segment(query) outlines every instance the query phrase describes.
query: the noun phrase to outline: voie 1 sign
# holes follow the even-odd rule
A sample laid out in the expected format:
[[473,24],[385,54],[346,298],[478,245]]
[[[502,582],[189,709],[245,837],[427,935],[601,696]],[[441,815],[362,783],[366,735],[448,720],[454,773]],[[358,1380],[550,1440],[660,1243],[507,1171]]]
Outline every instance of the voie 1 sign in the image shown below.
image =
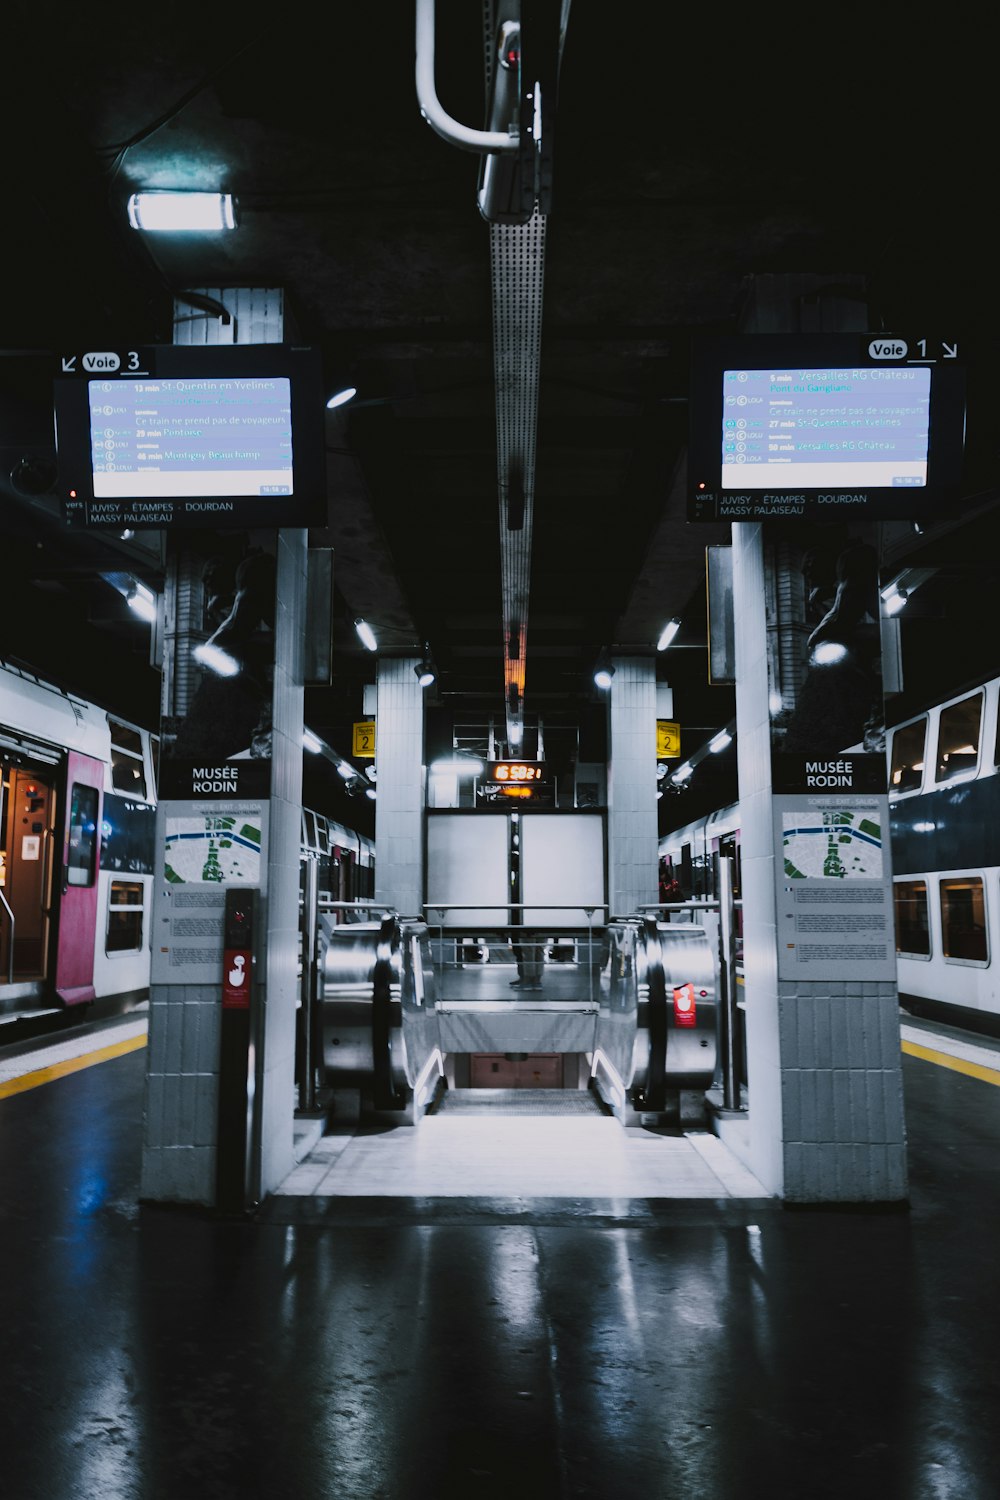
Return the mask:
[[965,381],[957,342],[866,334],[756,335],[705,340],[695,346],[692,369],[688,515],[690,520],[756,520],[774,517],[916,519],[933,514],[959,487],[963,452]]
[[321,359],[317,350],[281,345],[250,345],[219,347],[154,346],[127,351],[63,355],[53,388],[60,489],[67,524],[99,528],[303,526],[325,521],[325,472]]

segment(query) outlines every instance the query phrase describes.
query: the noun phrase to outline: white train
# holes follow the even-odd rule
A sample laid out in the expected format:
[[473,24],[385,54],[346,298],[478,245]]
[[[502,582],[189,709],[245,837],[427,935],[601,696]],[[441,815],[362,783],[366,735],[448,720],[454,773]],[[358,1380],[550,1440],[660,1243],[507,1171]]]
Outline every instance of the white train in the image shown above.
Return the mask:
[[[898,979],[901,1002],[911,1012],[1000,1036],[1000,676],[969,686],[890,729],[887,742]],[[661,893],[676,879],[685,899],[711,892],[713,851],[734,854],[739,879],[740,808],[737,803],[664,836],[659,842]]]
[[[154,864],[157,736],[40,678],[24,666],[0,662],[0,1016],[58,1008],[82,1013],[96,1001],[109,1013],[127,1009],[148,995],[152,888]],[[374,846],[372,840],[307,809],[302,817],[302,844],[319,858],[321,892],[340,902],[370,898],[374,890]]]

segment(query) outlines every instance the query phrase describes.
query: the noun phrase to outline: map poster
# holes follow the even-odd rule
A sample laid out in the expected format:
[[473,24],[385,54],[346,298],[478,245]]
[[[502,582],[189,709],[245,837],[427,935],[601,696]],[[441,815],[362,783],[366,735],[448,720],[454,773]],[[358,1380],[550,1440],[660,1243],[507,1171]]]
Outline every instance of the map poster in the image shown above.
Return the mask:
[[773,799],[774,816],[776,901],[779,978],[783,980],[836,981],[852,983],[895,980],[896,962],[888,831],[888,800],[884,795],[776,795]]
[[199,801],[160,801],[158,812],[158,860],[152,959],[152,981],[159,984],[222,984],[225,889],[236,884],[263,890],[267,880],[267,802],[231,800],[213,802]]

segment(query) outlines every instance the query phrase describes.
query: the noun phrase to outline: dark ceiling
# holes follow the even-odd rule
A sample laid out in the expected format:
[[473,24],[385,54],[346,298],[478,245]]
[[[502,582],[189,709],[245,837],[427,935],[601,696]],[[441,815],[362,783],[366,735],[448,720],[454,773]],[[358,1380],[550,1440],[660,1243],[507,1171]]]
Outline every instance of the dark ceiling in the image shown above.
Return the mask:
[[[20,657],[137,719],[158,715],[158,676],[147,666],[148,636],[100,574],[116,567],[159,581],[159,538],[133,545],[64,531],[46,473],[53,456],[49,378],[60,349],[171,342],[174,293],[188,288],[281,287],[288,337],[320,347],[328,386],[357,385],[357,403],[327,417],[328,523],[310,542],[335,549],[336,612],[334,685],[307,693],[307,722],[343,750],[372,665],[350,628],[356,614],[372,620],[387,651],[431,647],[439,668],[436,729],[503,718],[503,655],[488,227],[476,209],[477,158],[445,144],[419,116],[414,80],[414,1],[260,9],[207,2],[101,9],[9,3],[4,16],[8,63],[3,91],[3,359],[0,365],[0,484],[7,565],[0,612],[0,655]],[[591,671],[602,647],[649,651],[666,617],[683,616],[677,644],[660,658],[689,754],[734,713],[732,689],[707,684],[703,548],[728,539],[728,527],[686,523],[684,487],[689,351],[694,334],[736,330],[756,287],[808,275],[811,295],[789,303],[789,317],[808,328],[825,296],[861,286],[870,328],[961,337],[970,361],[969,454],[963,504],[919,538],[906,526],[886,538],[892,561],[939,569],[906,631],[913,645],[912,691],[936,692],[959,651],[970,676],[995,664],[995,630],[979,597],[996,598],[997,323],[993,206],[981,176],[990,97],[970,81],[971,37],[937,18],[932,34],[869,14],[861,40],[843,26],[779,8],[741,13],[622,0],[610,9],[576,0],[568,19],[555,128],[553,200],[547,226],[525,707],[551,741],[600,731]],[[241,226],[229,236],[141,236],[127,227],[124,202],[136,187],[228,188],[240,199]],[[467,0],[438,0],[438,92],[453,116],[478,127],[484,120],[483,11]],[[660,804],[673,823],[731,789],[731,754],[697,792]],[[975,535],[954,522],[975,512]]]

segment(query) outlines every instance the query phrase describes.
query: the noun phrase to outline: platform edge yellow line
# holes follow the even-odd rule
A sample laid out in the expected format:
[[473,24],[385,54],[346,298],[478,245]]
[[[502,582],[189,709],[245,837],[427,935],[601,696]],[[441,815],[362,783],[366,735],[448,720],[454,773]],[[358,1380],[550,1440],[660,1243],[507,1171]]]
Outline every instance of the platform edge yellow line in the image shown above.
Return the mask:
[[143,1034],[52,1065],[0,1083],[0,1099],[33,1089],[59,1078],[137,1050],[147,1045],[147,1036]]
[[922,1046],[918,1044],[903,1040],[901,1044],[904,1053],[934,1063],[947,1069],[959,1072],[1000,1087],[1000,1069],[993,1069]]

